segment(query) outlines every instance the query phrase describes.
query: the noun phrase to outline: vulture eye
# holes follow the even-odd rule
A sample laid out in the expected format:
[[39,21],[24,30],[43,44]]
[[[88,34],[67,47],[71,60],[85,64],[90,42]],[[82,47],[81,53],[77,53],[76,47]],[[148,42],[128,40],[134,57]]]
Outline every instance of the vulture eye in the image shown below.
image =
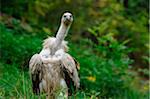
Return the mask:
[[64,19],[65,18],[68,16],[64,15]]
[[69,16],[72,17],[72,15]]

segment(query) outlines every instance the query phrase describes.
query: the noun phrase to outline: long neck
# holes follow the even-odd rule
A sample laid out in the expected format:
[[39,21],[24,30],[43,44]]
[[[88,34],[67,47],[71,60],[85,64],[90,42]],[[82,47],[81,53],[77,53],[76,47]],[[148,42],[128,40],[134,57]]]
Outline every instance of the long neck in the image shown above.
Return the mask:
[[64,39],[67,34],[70,27],[71,26],[67,26],[62,23],[61,24],[57,33],[55,43],[52,49],[51,50],[51,55],[54,55],[58,48],[62,43]]
[[70,27],[71,26],[67,26],[62,23],[61,23],[60,27],[57,33],[56,38],[55,46],[58,47],[56,46],[60,46],[60,45],[65,38],[65,37],[67,34]]

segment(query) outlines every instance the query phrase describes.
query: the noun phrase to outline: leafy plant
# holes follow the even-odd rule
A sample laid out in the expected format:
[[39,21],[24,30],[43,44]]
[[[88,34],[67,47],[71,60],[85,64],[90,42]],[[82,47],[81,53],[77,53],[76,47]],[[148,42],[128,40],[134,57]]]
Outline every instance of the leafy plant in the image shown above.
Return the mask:
[[127,55],[127,54],[129,51],[125,45],[123,44],[125,43],[119,43],[110,33],[107,35],[105,35],[100,38],[99,39],[99,45],[96,45],[91,42],[92,41],[86,40],[85,41],[83,40],[81,41],[78,46],[85,45],[80,49],[76,49],[78,45],[74,46],[72,45],[70,50],[71,55],[76,56],[79,61],[81,64],[81,69],[80,73],[81,77],[81,86],[82,86],[85,91],[86,89],[88,93],[95,93],[95,95],[98,91],[100,93],[96,95],[100,97],[102,96],[110,97],[111,97],[115,94],[118,94],[126,88],[124,84],[124,82],[125,82],[123,78],[128,75],[126,72],[132,62]]
[[37,37],[32,36],[32,40],[31,37],[27,36],[24,32],[24,35],[22,30],[22,34],[18,34],[18,32],[16,35],[16,31],[15,31],[12,29],[6,28],[4,24],[1,23],[0,25],[1,29],[0,31],[1,31],[0,33],[1,37],[0,42],[1,44],[0,49],[1,52],[0,59],[9,64],[16,63],[22,66],[19,67],[23,67],[22,68],[27,65],[29,60],[32,55],[38,52],[41,48],[41,46],[40,46],[42,42],[40,38],[39,40]]
[[[149,37],[148,30],[148,4],[147,0],[143,1],[139,0],[134,1],[132,0],[98,0],[94,1],[90,0],[83,1],[79,0],[74,1],[68,0],[57,1],[47,0],[42,1],[38,0],[23,1],[13,0],[9,1],[1,0],[0,31],[0,79],[0,98],[39,98],[32,94],[31,84],[30,79],[28,73],[20,68],[28,67],[28,62],[30,58],[33,54],[38,53],[41,49],[42,41],[48,35],[52,36],[57,29],[60,21],[60,17],[63,12],[69,9],[73,14],[75,20],[70,30],[69,37],[69,45],[70,49],[69,53],[76,58],[79,62],[81,66],[80,74],[81,82],[81,89],[69,98],[76,98],[78,99],[83,98],[87,99],[104,98],[110,98],[114,99],[118,98],[123,99],[129,98],[138,99],[143,99],[148,97],[148,89],[147,85],[145,78],[149,76],[148,71],[149,55],[148,57],[149,49],[149,45],[148,41]],[[133,69],[132,67],[136,67],[138,69]],[[43,94],[43,98],[45,97]]]

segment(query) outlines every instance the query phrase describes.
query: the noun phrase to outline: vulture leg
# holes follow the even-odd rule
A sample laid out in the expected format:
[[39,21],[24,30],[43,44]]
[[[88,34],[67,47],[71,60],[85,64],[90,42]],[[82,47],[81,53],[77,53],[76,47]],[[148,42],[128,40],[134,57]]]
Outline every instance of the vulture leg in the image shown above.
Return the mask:
[[68,88],[66,83],[64,79],[62,78],[60,81],[61,91],[60,91],[58,96],[57,99],[68,99]]

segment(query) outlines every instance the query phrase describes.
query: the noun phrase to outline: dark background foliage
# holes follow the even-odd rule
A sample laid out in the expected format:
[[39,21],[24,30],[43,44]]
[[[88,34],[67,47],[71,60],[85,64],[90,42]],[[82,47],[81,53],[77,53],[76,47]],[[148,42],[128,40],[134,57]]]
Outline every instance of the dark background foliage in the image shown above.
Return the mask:
[[[140,97],[140,93],[143,99],[148,91],[148,77],[149,49],[149,45],[148,38],[149,40],[148,8],[148,0],[88,0],[84,1],[80,0],[43,0],[45,1],[37,0],[1,0],[0,25],[0,59],[1,57],[0,66],[0,77],[2,78],[0,89],[0,93],[1,97],[9,96],[10,97],[19,97],[26,96],[27,99],[29,95],[33,96],[31,88],[31,83],[27,83],[29,76],[27,73],[28,71],[28,64],[30,57],[34,54],[39,52],[42,48],[42,41],[49,36],[54,36],[59,26],[60,22],[60,18],[63,13],[67,11],[73,12],[74,21],[68,35],[66,39],[69,43],[70,50],[69,53],[77,59],[80,63],[81,67],[80,71],[81,83],[81,88],[79,92],[74,95],[74,97],[83,98],[94,98],[98,97],[105,98],[114,98],[118,97],[123,98],[129,98],[133,97],[136,99]],[[17,82],[10,85],[5,82],[9,82],[10,79],[9,74],[13,74],[12,77],[17,76],[13,80]],[[17,72],[12,73],[13,69]],[[23,82],[24,87],[21,87]],[[30,94],[26,91],[29,90]],[[138,92],[137,89],[141,89]],[[23,80],[16,80],[21,79]]]

